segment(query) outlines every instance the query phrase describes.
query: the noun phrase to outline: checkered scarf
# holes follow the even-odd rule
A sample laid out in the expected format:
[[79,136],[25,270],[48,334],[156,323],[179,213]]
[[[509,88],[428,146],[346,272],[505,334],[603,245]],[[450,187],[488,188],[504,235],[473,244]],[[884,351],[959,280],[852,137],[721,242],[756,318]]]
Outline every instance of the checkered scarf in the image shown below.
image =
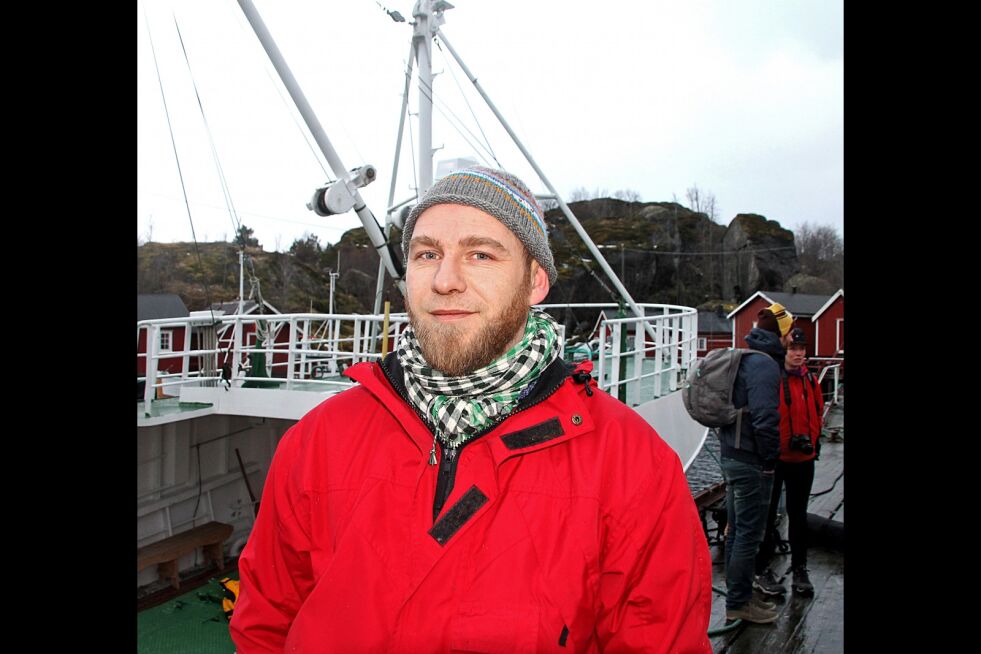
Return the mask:
[[416,337],[411,327],[403,331],[397,346],[396,354],[403,369],[406,387],[411,401],[422,413],[430,418],[438,438],[448,447],[455,448],[512,411],[525,390],[558,355],[558,324],[546,313],[537,309],[530,309],[522,340],[501,357],[484,367],[464,376],[450,377],[430,367],[423,357]]

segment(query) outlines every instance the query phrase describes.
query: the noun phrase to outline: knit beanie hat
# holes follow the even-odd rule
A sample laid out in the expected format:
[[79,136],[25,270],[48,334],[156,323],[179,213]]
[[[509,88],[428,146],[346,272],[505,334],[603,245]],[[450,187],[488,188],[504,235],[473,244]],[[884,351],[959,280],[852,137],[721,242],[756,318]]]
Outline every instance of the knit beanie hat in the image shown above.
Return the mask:
[[554,284],[557,278],[557,272],[548,242],[547,231],[542,210],[531,191],[521,180],[505,171],[478,166],[472,166],[446,175],[433,184],[410,212],[405,222],[402,237],[403,253],[408,260],[409,246],[417,219],[426,209],[439,204],[457,204],[471,206],[496,218],[517,237],[547,273],[550,284]]
[[790,344],[794,345],[807,346],[807,338],[805,333],[803,329],[795,327],[791,330],[790,335],[791,333]]
[[794,318],[792,314],[788,311],[779,303],[773,303],[768,307],[760,311],[758,314],[757,326],[762,329],[773,332],[779,336],[785,336],[790,330],[793,324]]
[[764,309],[758,312],[757,321],[757,327],[760,329],[771,332],[780,336],[779,327],[773,312],[768,309]]

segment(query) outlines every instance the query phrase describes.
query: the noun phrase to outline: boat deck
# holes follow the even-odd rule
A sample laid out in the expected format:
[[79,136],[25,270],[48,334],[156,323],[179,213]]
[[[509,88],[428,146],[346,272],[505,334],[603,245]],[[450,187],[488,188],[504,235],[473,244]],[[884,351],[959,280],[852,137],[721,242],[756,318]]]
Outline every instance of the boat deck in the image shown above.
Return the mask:
[[[790,575],[783,581],[788,590],[786,596],[768,599],[776,604],[779,616],[775,623],[763,625],[743,622],[732,630],[711,638],[713,654],[746,654],[769,653],[802,654],[836,654],[844,651],[844,557],[840,551],[821,546],[808,548],[809,577],[815,588],[814,597],[804,597],[793,594],[790,588]],[[714,597],[710,629],[717,630],[725,626],[725,598],[718,594]],[[724,565],[721,558],[722,552],[713,546],[713,587],[725,589]],[[782,574],[789,564],[789,554],[778,555],[774,567],[777,574]]]
[[[790,588],[790,553],[777,552],[771,566],[778,576],[787,575],[783,582],[787,590],[786,596],[767,599],[776,603],[779,616],[776,622],[766,625],[742,623],[730,630],[711,638],[713,653],[718,654],[782,653],[793,654],[835,654],[844,650],[844,441],[840,436],[833,440],[825,439],[816,466],[811,499],[808,506],[810,535],[808,566],[810,579],[816,589],[812,598],[794,595]],[[713,559],[713,588],[725,591],[724,553],[721,544],[713,544],[711,548]],[[725,626],[725,603],[723,594],[715,593],[709,630],[722,630]],[[826,431],[838,429],[835,433],[843,434],[843,407],[834,407],[826,417]],[[704,454],[708,457],[718,452],[717,438],[709,438],[689,472],[690,484],[692,471]],[[782,539],[787,539],[787,519],[777,525]],[[709,534],[715,536],[716,524],[708,518]]]
[[213,404],[200,402],[182,402],[176,397],[168,397],[151,402],[150,415],[146,415],[144,401],[137,401],[137,424],[150,423],[155,419],[181,415],[186,418],[196,417],[204,412],[209,412]]
[[[230,636],[228,624],[221,605],[222,590],[213,579],[228,577],[238,580],[238,574],[233,565],[227,575],[204,571],[182,581],[183,591],[165,590],[150,601],[138,602],[137,627],[137,650],[138,654],[232,654],[235,648]],[[149,604],[150,608],[140,609]]]
[[[711,639],[714,654],[784,653],[833,654],[844,650],[844,439],[825,440],[816,469],[808,520],[820,523],[817,531],[812,531],[808,560],[811,581],[815,587],[814,597],[798,597],[790,591],[789,553],[777,553],[772,567],[778,575],[786,574],[787,595],[776,600],[780,618],[770,625],[741,623]],[[234,651],[220,603],[213,600],[221,592],[210,579],[217,576],[215,571],[201,570],[194,576],[182,580],[182,591],[165,590],[138,600],[138,653],[160,654],[179,651],[188,654],[214,654]],[[687,473],[693,495],[706,497],[722,480],[718,462],[718,440],[710,436]],[[721,544],[710,542],[713,561],[713,588],[725,591],[723,556]],[[718,592],[713,596],[710,632],[726,628],[724,596]],[[843,409],[837,407],[828,414],[827,425],[843,434]],[[707,509],[706,524],[711,542],[717,538],[717,527]],[[787,520],[783,520],[777,525],[783,539],[787,538]],[[233,565],[228,576],[237,578]]]

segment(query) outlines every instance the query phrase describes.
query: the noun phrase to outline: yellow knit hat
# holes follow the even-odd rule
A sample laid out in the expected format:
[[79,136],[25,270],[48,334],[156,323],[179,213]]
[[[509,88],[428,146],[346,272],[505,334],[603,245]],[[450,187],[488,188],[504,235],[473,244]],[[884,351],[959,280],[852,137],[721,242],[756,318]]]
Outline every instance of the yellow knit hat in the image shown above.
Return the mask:
[[781,336],[785,336],[791,330],[794,320],[794,316],[782,305],[778,303],[774,303],[767,307],[774,315],[778,324]]

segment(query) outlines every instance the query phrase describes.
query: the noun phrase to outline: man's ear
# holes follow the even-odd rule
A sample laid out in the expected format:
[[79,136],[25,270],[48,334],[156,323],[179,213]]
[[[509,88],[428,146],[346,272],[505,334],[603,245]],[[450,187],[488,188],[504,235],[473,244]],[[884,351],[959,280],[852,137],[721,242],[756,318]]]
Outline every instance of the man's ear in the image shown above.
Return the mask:
[[529,306],[542,302],[550,290],[550,286],[547,272],[541,267],[537,260],[533,260],[532,265],[532,283],[528,299]]

